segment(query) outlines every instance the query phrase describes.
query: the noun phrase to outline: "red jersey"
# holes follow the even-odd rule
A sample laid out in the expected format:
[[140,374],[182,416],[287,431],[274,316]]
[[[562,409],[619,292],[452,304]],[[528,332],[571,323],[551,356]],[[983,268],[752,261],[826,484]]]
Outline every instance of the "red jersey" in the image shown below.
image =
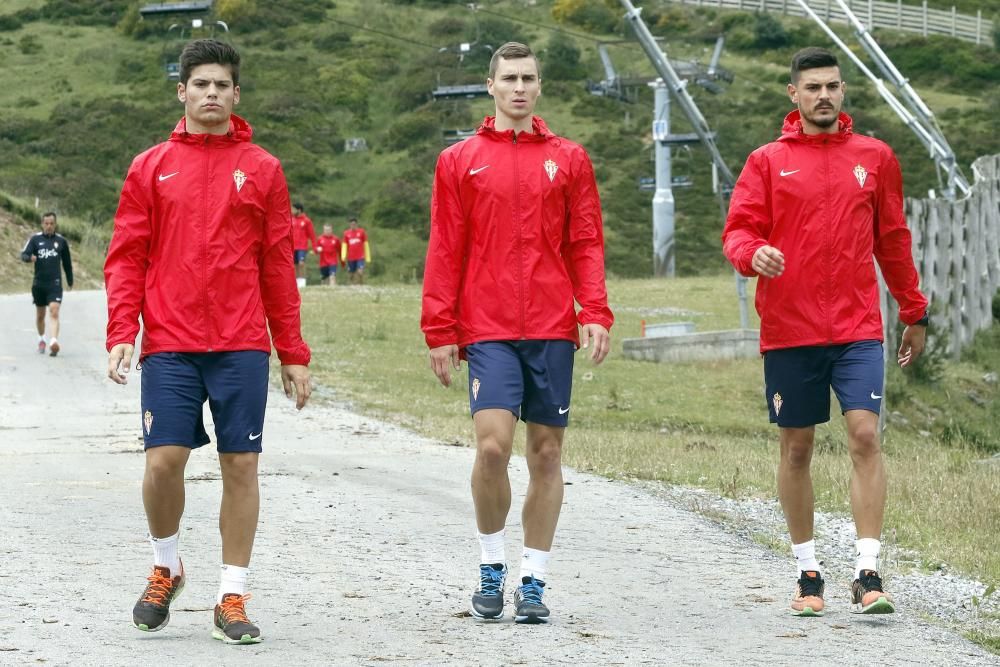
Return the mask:
[[[486,340],[563,339],[579,343],[578,324],[598,324],[610,330],[614,317],[608,305],[605,281],[603,228],[599,196],[590,159],[581,146],[553,134],[539,117],[533,117],[533,132],[496,131],[494,117],[488,117],[473,137],[442,151],[435,172],[431,206],[431,229],[424,274],[421,327],[430,348],[456,343],[459,347]],[[574,301],[582,307],[577,314]]]
[[852,132],[852,119],[842,112],[837,134],[804,134],[798,110],[785,118],[782,137],[752,152],[735,186],[723,235],[724,254],[742,275],[754,276],[751,259],[758,248],[768,244],[780,250],[785,256],[785,271],[777,278],[758,277],[755,306],[761,318],[760,351],[790,347],[845,344],[862,340],[883,340],[883,334],[875,260],[895,300],[900,304],[900,320],[911,325],[925,314],[928,302],[918,288],[919,278],[913,261],[911,236],[904,217],[901,166],[889,146],[879,140]]
[[134,344],[142,317],[143,332],[141,356],[162,352],[212,352],[250,350],[271,351],[272,341],[282,364],[308,364],[311,353],[300,332],[300,300],[293,267],[289,200],[285,177],[278,159],[250,142],[253,129],[241,118],[233,114],[227,135],[189,134],[182,118],[168,140],[136,156],[126,176],[114,222],[114,230],[104,269],[108,306],[107,349],[119,343]]
[[346,246],[346,259],[349,261],[365,260],[365,244],[368,240],[365,230],[359,227],[353,230],[349,228],[344,231],[342,237],[342,241]]
[[316,235],[314,226],[310,218],[304,214],[292,215],[293,246],[295,250],[307,250],[311,247],[315,250],[316,244]]
[[332,233],[320,236],[317,240],[315,247],[316,252],[319,254],[319,265],[323,267],[337,264],[340,260],[341,242],[339,238]]

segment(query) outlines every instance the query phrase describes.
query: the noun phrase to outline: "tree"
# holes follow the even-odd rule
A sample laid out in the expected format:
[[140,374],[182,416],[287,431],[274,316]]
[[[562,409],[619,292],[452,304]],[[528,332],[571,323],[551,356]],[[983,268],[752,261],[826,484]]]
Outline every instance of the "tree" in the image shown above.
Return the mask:
[[582,78],[586,73],[580,62],[580,52],[572,38],[559,31],[552,35],[544,52],[542,71],[542,78],[548,80],[573,80]]

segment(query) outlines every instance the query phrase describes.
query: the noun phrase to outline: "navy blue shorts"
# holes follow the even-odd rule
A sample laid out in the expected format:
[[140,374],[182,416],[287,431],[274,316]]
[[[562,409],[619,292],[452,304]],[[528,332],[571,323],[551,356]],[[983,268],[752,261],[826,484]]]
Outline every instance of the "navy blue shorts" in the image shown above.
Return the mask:
[[215,353],[157,353],[144,357],[141,364],[141,399],[142,421],[145,448],[163,445],[177,445],[196,448],[211,442],[203,423],[203,404],[208,400],[214,421],[218,452],[261,452],[263,427],[268,388],[269,355],[265,352],[252,350]]
[[800,428],[830,421],[830,388],[835,392],[843,413],[849,410],[864,409],[876,414],[880,412],[884,381],[884,358],[882,345],[879,341],[867,340],[842,345],[788,348],[768,351],[764,356],[765,392],[771,423],[776,423],[781,427]]
[[51,283],[33,284],[31,289],[33,302],[37,307],[44,307],[54,302],[61,303],[63,296],[63,291],[60,280]]
[[293,252],[293,258],[294,264],[301,264],[305,262],[308,253],[308,249],[295,249]]
[[321,277],[325,279],[331,276],[331,275],[335,276],[337,272],[337,264],[333,264],[329,265],[320,267]]
[[465,348],[469,374],[469,398],[472,415],[483,409],[506,409],[523,421],[558,427],[567,427],[570,404],[575,347],[574,342],[563,340],[526,340],[522,341],[495,341],[475,343]]
[[353,273],[359,270],[363,270],[365,267],[365,259],[359,259],[357,260],[347,260],[347,268],[349,273]]

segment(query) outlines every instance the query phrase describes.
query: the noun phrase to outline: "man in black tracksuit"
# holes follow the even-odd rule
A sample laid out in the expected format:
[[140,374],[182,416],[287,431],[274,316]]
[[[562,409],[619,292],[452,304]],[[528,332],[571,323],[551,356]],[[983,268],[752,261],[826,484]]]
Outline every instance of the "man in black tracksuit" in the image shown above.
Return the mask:
[[73,282],[72,264],[69,245],[65,237],[55,232],[57,216],[53,211],[42,215],[42,231],[30,237],[21,253],[21,261],[34,263],[34,278],[32,286],[32,295],[36,310],[36,325],[39,336],[37,348],[41,355],[46,351],[45,328],[45,313],[48,308],[51,324],[51,335],[48,345],[51,356],[56,356],[61,348],[57,339],[59,331],[59,314],[62,298],[62,270],[65,269],[67,290],[72,290]]

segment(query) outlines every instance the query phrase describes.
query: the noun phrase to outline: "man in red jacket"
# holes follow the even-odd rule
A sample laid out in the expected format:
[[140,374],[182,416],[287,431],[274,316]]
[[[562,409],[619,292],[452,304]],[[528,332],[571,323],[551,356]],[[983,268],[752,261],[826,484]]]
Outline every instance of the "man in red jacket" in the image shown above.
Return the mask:
[[365,230],[359,226],[357,218],[352,217],[349,221],[349,228],[344,231],[342,237],[342,259],[346,264],[352,284],[364,284],[364,273],[366,265],[371,262],[371,253],[367,235]]
[[317,241],[313,222],[304,212],[304,206],[297,201],[293,206],[295,213],[292,218],[294,258],[296,277],[298,285],[302,288],[306,283],[306,261],[310,247],[315,251]]
[[[526,456],[530,479],[522,514],[524,546],[514,599],[516,623],[547,623],[549,611],[542,601],[548,560],[562,503],[561,449],[569,412],[574,352],[580,343],[579,326],[593,362],[599,364],[607,354],[613,316],[607,304],[601,208],[591,161],[581,146],[553,134],[533,111],[540,92],[539,66],[531,50],[523,44],[506,43],[493,54],[487,86],[495,102],[496,116],[486,118],[476,135],[441,152],[436,168],[431,206],[431,229],[424,277],[421,325],[430,351],[430,366],[444,387],[451,384],[450,366],[458,370],[460,357],[469,363],[469,397],[478,448],[472,472],[472,490],[481,550],[479,586],[472,597],[472,614],[479,619],[502,619],[506,570],[504,527],[512,500],[507,470],[518,418],[527,422]],[[575,313],[574,300],[583,308]]]
[[852,133],[852,119],[841,111],[845,87],[836,57],[824,49],[806,48],[793,56],[788,94],[798,109],[787,115],[781,138],[752,152],[735,186],[723,236],[725,255],[743,276],[759,276],[756,294],[770,421],[780,427],[778,489],[798,566],[798,585],[790,609],[799,616],[822,616],[824,585],[813,541],[814,498],[810,470],[816,424],[830,421],[830,388],[836,393],[846,422],[852,469],[850,490],[857,535],[857,560],[852,592],[853,610],[860,613],[893,613],[893,599],[884,592],[877,568],[887,486],[878,430],[878,415],[884,390],[883,333],[874,256],[906,324],[897,356],[900,367],[912,364],[924,350],[928,300],[920,293],[904,211],[900,166],[891,149],[879,140]]
[[324,234],[318,238],[315,247],[315,251],[319,256],[319,262],[321,275],[323,284],[330,285],[336,285],[336,276],[338,264],[340,260],[340,253],[341,241],[333,232],[332,225],[326,224],[323,226]]
[[143,497],[154,555],[152,575],[133,611],[133,623],[142,631],[158,631],[168,624],[170,604],[182,590],[186,578],[177,545],[184,500],[184,469],[192,450],[210,442],[202,421],[203,404],[207,398],[213,415],[223,484],[220,524],[222,540],[222,575],[215,609],[213,636],[228,643],[257,643],[261,632],[246,616],[247,576],[259,510],[257,471],[268,386],[268,359],[272,343],[281,361],[281,377],[288,397],[294,390],[300,410],[309,398],[309,349],[300,334],[300,302],[294,275],[287,185],[278,159],[251,143],[252,127],[231,111],[239,99],[239,54],[229,45],[212,39],[190,42],[181,53],[181,76],[177,91],[186,111],[169,139],[134,158],[123,187],[105,267],[109,317],[107,330],[108,376],[120,385],[127,382],[141,315],[143,321],[141,411],[146,457]]

